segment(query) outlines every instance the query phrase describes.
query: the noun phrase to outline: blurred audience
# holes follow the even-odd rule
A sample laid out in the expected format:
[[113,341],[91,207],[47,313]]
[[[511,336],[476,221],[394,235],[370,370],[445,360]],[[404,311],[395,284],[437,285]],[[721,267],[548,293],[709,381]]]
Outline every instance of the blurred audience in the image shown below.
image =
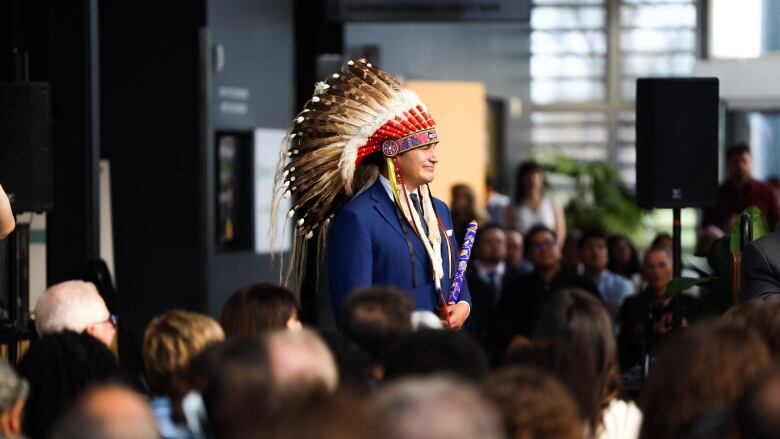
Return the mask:
[[149,324],[145,332],[143,346],[145,371],[151,393],[154,397],[151,404],[160,433],[165,438],[180,438],[188,436],[181,407],[182,398],[192,389],[185,374],[191,360],[211,344],[224,340],[224,332],[217,322],[209,316],[185,310],[171,310],[153,319]]
[[512,337],[519,335],[530,337],[540,312],[547,302],[552,292],[558,289],[572,287],[581,288],[597,296],[599,294],[594,283],[577,274],[561,270],[561,252],[556,243],[555,233],[546,227],[540,225],[532,228],[526,235],[525,257],[533,264],[534,270],[529,274],[521,278],[515,291],[511,294],[504,294],[499,304],[499,326],[503,345],[508,343]]
[[486,177],[486,207],[489,222],[502,223],[504,219],[504,211],[511,203],[511,198],[507,195],[500,193],[497,188],[495,181],[490,177]]
[[94,388],[88,392],[55,429],[51,439],[155,439],[161,437],[158,433],[152,413],[145,399],[134,391],[124,386],[113,384],[109,384]]
[[[637,364],[643,364],[645,355],[653,352],[655,346],[672,327],[673,323],[673,314],[671,304],[671,300],[666,293],[667,288],[673,277],[672,256],[665,248],[649,248],[645,254],[643,265],[643,272],[646,283],[646,287],[638,294],[626,298],[620,312],[621,321],[620,336],[621,365],[625,370]],[[680,293],[682,325],[687,326],[689,319],[696,312],[697,301],[694,297],[684,293]]]
[[487,359],[477,343],[464,333],[460,332],[428,330],[424,330],[402,336],[388,349],[385,362],[384,379],[390,381],[413,376],[423,376],[441,373],[448,373],[468,381],[481,382],[488,373],[488,363]]
[[230,296],[224,305],[220,319],[220,323],[227,337],[259,335],[280,329],[300,329],[302,325],[299,319],[300,311],[297,299],[289,289],[277,285],[261,283],[246,287],[235,292]]
[[85,333],[78,334],[68,329],[52,334],[42,336],[37,342],[33,343],[19,364],[19,373],[30,383],[30,395],[23,409],[22,425],[25,436],[37,439],[49,437],[52,427],[57,423],[64,412],[75,403],[90,386],[119,379],[119,371],[115,356],[105,345],[92,336]]
[[266,343],[272,374],[277,391],[283,399],[305,398],[319,394],[327,395],[335,392],[339,381],[338,370],[333,355],[325,343],[314,331],[307,329],[299,331],[277,331],[266,336]]
[[495,347],[492,343],[498,311],[498,305],[503,294],[512,294],[518,291],[518,283],[523,274],[520,270],[504,262],[506,255],[506,235],[500,225],[493,223],[486,225],[479,229],[474,252],[477,259],[469,264],[466,275],[472,298],[472,306],[469,329],[492,355]]
[[577,362],[567,367],[568,371],[577,368],[592,372],[590,379],[577,381],[574,395],[580,395],[580,411],[587,421],[589,437],[605,439],[610,438],[633,438],[637,437],[642,418],[641,413],[633,403],[622,399],[623,389],[618,359],[618,351],[614,336],[613,325],[606,308],[597,298],[587,292],[574,289],[565,289],[554,292],[539,318],[533,337],[534,342],[541,341],[566,341],[578,354],[573,359]]
[[0,359],[0,437],[7,439],[22,438],[22,414],[29,392],[29,385],[27,381],[19,376],[11,366],[4,361]]
[[557,246],[562,247],[566,237],[566,223],[562,208],[552,196],[545,194],[545,181],[544,172],[541,165],[533,161],[525,161],[519,165],[516,173],[515,192],[512,204],[505,209],[504,222],[506,226],[518,229],[528,238],[527,232],[533,227],[540,224],[555,232]]
[[568,271],[575,273],[581,272],[581,259],[579,249],[579,242],[582,236],[582,232],[578,229],[569,229],[566,234],[566,238],[561,251],[562,257],[562,269]]
[[738,143],[728,148],[726,152],[726,162],[727,178],[720,186],[718,193],[718,207],[704,210],[702,225],[715,225],[725,232],[730,231],[735,220],[744,209],[753,205],[757,206],[763,214],[772,231],[780,219],[780,207],[773,187],[769,183],[752,178],[752,158],[749,147],[746,143]]
[[505,232],[507,244],[507,251],[505,261],[507,264],[517,269],[524,274],[532,271],[533,267],[523,256],[524,252],[524,238],[522,233],[516,229],[512,228],[507,228]]
[[739,437],[753,439],[774,439],[780,437],[780,368],[775,363],[773,367],[755,378],[747,385],[736,403],[735,414]]
[[584,233],[579,242],[579,250],[583,268],[583,275],[595,284],[614,323],[619,321],[619,310],[626,298],[635,293],[635,286],[629,279],[611,272],[608,268],[608,256],[606,235],[602,232],[596,230],[592,230]]
[[47,289],[39,299],[35,307],[34,313],[36,330],[39,336],[56,333],[65,330],[69,330],[79,333],[84,332],[98,339],[108,347],[112,346],[116,333],[117,317],[110,314],[103,299],[94,284],[78,280],[72,280],[53,285]]
[[775,360],[780,359],[780,302],[776,301],[755,301],[751,300],[742,303],[734,307],[723,315],[723,320],[736,326],[739,326],[753,330],[763,339],[770,353]]
[[640,433],[641,439],[679,437],[679,431],[690,428],[691,423],[706,412],[728,412],[732,410],[745,384],[770,365],[769,352],[759,336],[750,330],[722,324],[711,324],[701,323],[678,333],[666,344],[657,357],[642,391],[639,402],[644,415]]
[[482,217],[477,211],[476,202],[476,197],[472,188],[465,184],[457,184],[452,186],[451,191],[451,201],[449,205],[452,219],[453,229],[453,235],[459,248],[462,244],[470,221],[476,220],[481,225],[484,221]]
[[457,379],[444,376],[422,378],[412,377],[392,383],[381,391],[377,399],[380,410],[388,421],[390,436],[399,439],[501,439],[505,437],[500,415],[497,410],[476,387]]
[[208,416],[211,437],[233,439],[247,439],[257,437],[258,433],[265,430],[279,403],[268,354],[262,341],[256,337],[235,337],[219,344],[212,345],[193,361],[193,366],[199,371],[193,381],[197,383],[195,387],[202,387],[203,400]]
[[576,405],[566,389],[556,379],[537,369],[519,366],[504,367],[487,378],[485,385],[485,390],[488,397],[502,413],[507,439],[583,439],[583,423]]
[[628,278],[638,287],[641,285],[642,280],[641,267],[639,259],[639,255],[635,247],[628,238],[622,235],[612,235],[607,239],[608,259],[608,270],[618,275]]
[[373,287],[368,289],[358,290],[350,294],[347,298],[342,311],[342,330],[344,334],[358,345],[369,355],[373,370],[372,374],[375,379],[381,380],[384,360],[386,350],[401,336],[412,332],[412,314],[414,305],[412,297],[392,287]]

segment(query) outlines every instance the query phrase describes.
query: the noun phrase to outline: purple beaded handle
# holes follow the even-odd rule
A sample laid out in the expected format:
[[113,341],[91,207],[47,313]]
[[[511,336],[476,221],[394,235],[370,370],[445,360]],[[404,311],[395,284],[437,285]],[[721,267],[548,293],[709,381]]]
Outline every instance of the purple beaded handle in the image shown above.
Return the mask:
[[472,249],[477,231],[478,225],[476,221],[471,221],[468,226],[460,254],[458,258],[457,270],[453,278],[451,290],[448,302],[451,303],[457,303],[460,296],[465,273]]

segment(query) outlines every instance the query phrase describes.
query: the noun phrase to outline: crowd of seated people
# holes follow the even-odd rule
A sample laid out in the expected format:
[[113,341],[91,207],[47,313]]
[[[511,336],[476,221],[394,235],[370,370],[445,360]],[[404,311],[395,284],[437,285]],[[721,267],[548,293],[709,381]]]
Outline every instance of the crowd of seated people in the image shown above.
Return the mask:
[[[77,279],[53,285],[38,299],[34,313],[37,336],[17,365],[0,362],[0,438],[182,438],[266,438],[445,439],[780,438],[780,301],[746,301],[715,315],[702,312],[706,290],[681,292],[679,322],[666,290],[674,278],[669,236],[662,234],[640,252],[628,237],[597,230],[566,230],[556,201],[544,191],[544,176],[538,164],[526,163],[516,184],[522,195],[512,199],[491,190],[466,275],[473,301],[470,317],[461,331],[446,330],[434,314],[417,311],[409,295],[392,287],[378,286],[352,292],[341,309],[337,332],[307,326],[297,295],[283,286],[265,283],[245,286],[231,295],[223,305],[219,319],[189,310],[171,309],[153,318],[146,326],[140,347],[143,368],[124,363],[117,340],[119,319],[110,313],[97,286]],[[477,213],[473,191],[460,185],[453,190],[453,223],[459,236]],[[737,188],[760,188],[745,173],[745,152],[731,151]],[[704,252],[724,232],[714,224],[702,224],[698,252]],[[711,267],[694,266],[705,277]]]

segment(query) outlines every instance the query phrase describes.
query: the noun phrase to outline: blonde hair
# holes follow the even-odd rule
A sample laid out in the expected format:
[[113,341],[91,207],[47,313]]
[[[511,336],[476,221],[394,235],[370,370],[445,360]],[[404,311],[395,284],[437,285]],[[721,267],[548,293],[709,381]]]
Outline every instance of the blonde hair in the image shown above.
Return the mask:
[[179,392],[184,392],[181,376],[193,358],[204,350],[208,345],[224,340],[225,336],[222,327],[212,318],[203,314],[184,310],[176,309],[167,312],[154,318],[147,327],[144,336],[143,347],[144,365],[151,390],[156,393],[177,397]]

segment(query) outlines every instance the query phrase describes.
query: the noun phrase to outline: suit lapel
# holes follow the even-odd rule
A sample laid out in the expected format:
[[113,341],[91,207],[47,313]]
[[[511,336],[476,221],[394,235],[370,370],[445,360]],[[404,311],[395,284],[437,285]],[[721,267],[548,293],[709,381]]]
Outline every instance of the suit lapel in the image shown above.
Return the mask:
[[[369,189],[372,200],[374,200],[374,207],[380,214],[383,218],[400,237],[404,239],[404,234],[401,228],[395,204],[389,197],[384,187],[379,179],[377,179],[373,186]],[[415,234],[409,230],[410,234],[413,235]]]

